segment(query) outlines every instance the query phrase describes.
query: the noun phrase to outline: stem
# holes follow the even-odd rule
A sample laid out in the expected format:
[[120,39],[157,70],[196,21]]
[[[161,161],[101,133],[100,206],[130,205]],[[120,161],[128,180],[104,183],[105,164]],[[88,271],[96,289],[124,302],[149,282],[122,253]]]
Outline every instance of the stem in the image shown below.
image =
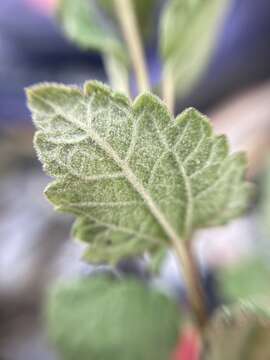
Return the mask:
[[114,0],[116,11],[118,15],[119,20],[130,54],[131,60],[133,64],[134,70],[136,75],[138,88],[140,92],[149,91],[150,87],[148,76],[147,67],[145,61],[143,49],[137,22],[133,6],[131,0]]
[[164,70],[163,75],[163,79],[162,83],[163,89],[163,98],[165,103],[166,103],[168,108],[171,113],[174,113],[175,103],[175,87],[172,70],[167,68],[167,69]]
[[[208,313],[206,303],[206,299],[204,291],[202,286],[200,272],[198,268],[197,262],[195,258],[190,243],[186,243],[186,246],[181,246],[181,250],[178,246],[174,248],[182,264],[183,271],[186,283],[186,286],[191,307],[195,316],[198,325],[200,329],[204,328],[208,320]],[[184,256],[182,255],[184,251]]]
[[[140,92],[148,91],[150,88],[147,69],[144,56],[143,48],[133,7],[131,0],[114,0],[115,7],[130,54],[137,80],[138,87]],[[176,253],[183,270],[185,280],[190,303],[200,329],[204,327],[208,319],[205,297],[201,282],[200,275],[193,253],[189,245],[183,245],[175,235],[175,234],[168,231],[171,238]],[[170,69],[166,68],[164,72],[163,83],[163,93],[164,99],[169,109],[173,114],[175,105],[175,90],[173,74]]]

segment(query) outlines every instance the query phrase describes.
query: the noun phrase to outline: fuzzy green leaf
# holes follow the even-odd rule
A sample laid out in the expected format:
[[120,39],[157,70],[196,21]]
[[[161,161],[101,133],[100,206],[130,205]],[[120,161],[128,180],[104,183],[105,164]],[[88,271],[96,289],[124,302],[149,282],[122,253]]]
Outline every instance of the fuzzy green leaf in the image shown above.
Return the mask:
[[269,341],[270,335],[270,312],[264,309],[251,304],[237,305],[231,308],[224,307],[215,314],[207,328],[204,335],[204,343],[201,360],[265,360],[270,359],[270,345]]
[[240,153],[229,156],[227,142],[225,136],[214,136],[209,120],[195,109],[188,109],[173,120],[163,103],[156,97],[150,94],[144,94],[138,97],[133,104],[125,97],[111,91],[108,87],[96,82],[87,82],[83,90],[54,84],[42,84],[28,89],[28,102],[38,131],[35,137],[35,147],[46,172],[57,179],[47,187],[46,194],[57,210],[73,213],[78,216],[74,229],[75,236],[91,245],[85,257],[92,262],[99,262],[103,261],[116,262],[123,257],[138,255],[147,251],[155,253],[172,241],[188,240],[195,229],[199,228],[223,224],[242,213],[246,206],[250,192],[250,185],[243,181],[246,165],[245,157]]
[[52,292],[49,298],[47,314],[49,335],[60,351],[64,360],[72,360],[76,359],[85,360],[93,359],[98,360],[168,360],[177,342],[180,328],[180,316],[178,306],[163,294],[147,288],[143,285],[134,281],[119,281],[111,280],[100,277],[81,280],[58,287]]
[[124,59],[126,58],[124,45],[121,40],[121,37],[117,29],[108,22],[106,20],[95,1],[81,0],[60,0],[58,7],[58,18],[67,36],[83,48],[93,50],[99,51],[104,54],[114,54],[116,57]]
[[160,43],[161,53],[165,63],[165,69],[173,73],[176,90],[179,96],[183,96],[187,94],[205,69],[214,48],[215,42],[222,17],[230,0],[169,0],[165,7],[164,12],[161,18],[160,31]]

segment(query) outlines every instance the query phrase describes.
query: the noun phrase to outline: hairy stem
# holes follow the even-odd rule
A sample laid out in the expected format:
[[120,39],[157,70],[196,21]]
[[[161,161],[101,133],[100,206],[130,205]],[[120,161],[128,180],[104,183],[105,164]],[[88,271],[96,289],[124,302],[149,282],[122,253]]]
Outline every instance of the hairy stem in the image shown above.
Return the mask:
[[131,0],[114,0],[115,6],[116,11],[118,15],[120,26],[121,24],[123,34],[125,38],[130,54],[137,80],[138,89],[141,93],[150,89],[150,87],[147,68],[145,60],[143,48],[138,27],[137,21],[134,10]]
[[164,69],[163,74],[162,86],[163,98],[164,102],[166,103],[168,108],[171,113],[174,113],[175,107],[175,87],[172,70],[167,68],[168,69]]
[[178,257],[182,265],[183,272],[186,284],[187,292],[191,308],[193,312],[196,319],[198,325],[200,329],[204,328],[208,320],[208,314],[206,302],[206,299],[201,280],[200,272],[195,258],[190,245],[190,241],[186,246],[181,246],[181,250],[179,246],[175,246],[175,250]]

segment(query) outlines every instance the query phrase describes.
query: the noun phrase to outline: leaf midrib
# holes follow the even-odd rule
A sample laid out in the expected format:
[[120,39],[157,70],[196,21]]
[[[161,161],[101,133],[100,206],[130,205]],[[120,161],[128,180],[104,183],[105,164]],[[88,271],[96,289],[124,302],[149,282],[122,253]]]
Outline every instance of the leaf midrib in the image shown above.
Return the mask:
[[143,200],[154,217],[175,246],[179,247],[179,244],[181,240],[171,225],[155,203],[150,195],[138,179],[129,166],[125,161],[123,161],[108,143],[102,140],[102,138],[92,129],[88,127],[84,127],[83,124],[77,122],[67,116],[67,114],[63,113],[61,109],[53,103],[36,94],[33,95],[54,110],[56,114],[63,116],[67,121],[76,126],[87,133],[91,139],[97,143],[115,162],[123,172],[126,176],[127,179]]
[[92,130],[88,130],[88,134],[116,163],[122,170],[125,175],[127,179],[133,187],[141,197],[149,209],[152,214],[158,222],[165,232],[170,239],[174,242],[176,241],[179,242],[180,240],[177,234],[171,226],[158,207],[153,200],[151,196],[135,175],[127,163],[121,159],[118,155],[108,143],[103,141],[96,132]]

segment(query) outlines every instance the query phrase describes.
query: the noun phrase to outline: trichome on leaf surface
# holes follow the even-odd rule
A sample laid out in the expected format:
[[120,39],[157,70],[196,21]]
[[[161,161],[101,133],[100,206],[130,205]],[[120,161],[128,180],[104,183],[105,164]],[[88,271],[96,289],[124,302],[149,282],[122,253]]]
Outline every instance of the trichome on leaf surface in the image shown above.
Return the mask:
[[[230,313],[230,326],[226,326],[226,321],[217,321],[209,316],[197,263],[192,250],[193,233],[198,229],[225,224],[241,214],[246,209],[253,187],[244,180],[246,165],[245,155],[241,153],[230,154],[226,136],[214,134],[209,119],[193,108],[189,108],[174,118],[172,114],[176,92],[169,78],[163,77],[164,101],[149,91],[150,86],[136,16],[141,24],[154,11],[155,1],[145,1],[146,11],[142,11],[143,2],[134,3],[130,0],[98,1],[93,2],[61,0],[57,14],[67,35],[84,48],[99,50],[103,56],[112,88],[97,81],[87,81],[83,88],[51,83],[38,84],[27,89],[28,104],[37,130],[34,141],[36,151],[46,173],[55,179],[44,191],[47,197],[57,210],[73,214],[76,218],[73,228],[73,236],[87,244],[84,260],[92,264],[107,263],[114,267],[122,259],[148,254],[153,264],[162,259],[168,248],[174,251],[183,269],[190,307],[190,319],[198,329],[202,340],[202,357],[219,360],[234,327],[247,328],[246,322],[256,323],[256,329],[264,333],[264,324],[254,320],[254,309],[246,308],[243,322],[234,322],[241,314],[227,308],[226,313]],[[97,359],[140,360],[169,359],[175,348],[177,340],[188,317],[176,305],[174,300],[148,285],[132,280],[92,277],[60,285],[50,293],[47,313],[49,333],[65,359]],[[206,1],[199,1],[198,9],[188,1],[168,1],[160,29],[163,45],[170,43],[170,57],[176,50],[177,44],[169,42],[171,34],[170,21],[176,21],[175,16],[179,16],[185,37],[187,18],[204,8]],[[128,75],[131,67],[135,70],[140,93],[134,100],[130,99]],[[215,1],[211,1],[216,21],[222,11]],[[247,349],[250,336],[241,336],[241,349]],[[108,27],[101,28],[103,16],[111,18]],[[164,52],[165,76],[171,65]],[[200,28],[204,16],[194,18],[194,24]],[[177,6],[177,10],[172,20],[170,6]],[[210,51],[210,40],[205,32],[204,37]],[[116,92],[117,85],[126,93]],[[241,359],[239,351],[234,359]],[[103,41],[109,31],[110,37]],[[204,66],[200,60],[200,70]],[[221,314],[225,309],[217,309]],[[124,36],[122,41],[120,28]]]

